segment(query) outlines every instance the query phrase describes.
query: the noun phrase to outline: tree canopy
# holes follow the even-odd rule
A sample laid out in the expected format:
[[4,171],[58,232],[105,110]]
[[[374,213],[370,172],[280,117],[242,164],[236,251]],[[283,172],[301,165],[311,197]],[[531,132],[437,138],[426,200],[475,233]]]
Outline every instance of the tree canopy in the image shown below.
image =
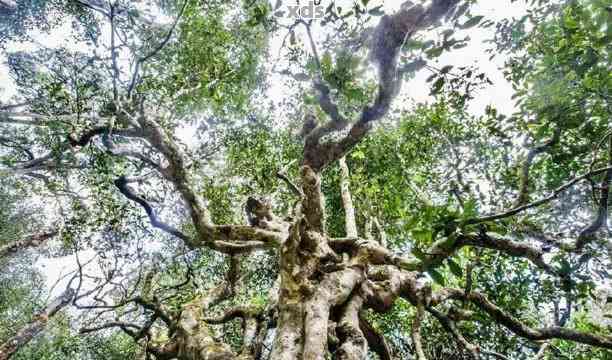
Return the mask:
[[[0,359],[163,359],[196,360],[229,359],[382,359],[612,359],[612,235],[609,228],[610,185],[612,181],[611,70],[612,5],[606,0],[508,0],[492,12],[479,0],[360,1],[175,0],[0,0],[0,50],[7,82],[0,89]],[[501,103],[486,99],[503,91],[511,92]]]

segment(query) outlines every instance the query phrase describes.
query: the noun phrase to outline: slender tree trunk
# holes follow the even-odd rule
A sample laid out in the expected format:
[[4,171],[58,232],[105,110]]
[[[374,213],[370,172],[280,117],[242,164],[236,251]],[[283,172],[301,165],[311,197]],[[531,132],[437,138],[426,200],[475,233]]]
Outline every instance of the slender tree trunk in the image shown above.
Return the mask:
[[19,350],[26,345],[36,336],[44,330],[47,325],[49,319],[70,303],[74,295],[74,291],[69,288],[62,294],[53,301],[41,312],[35,316],[33,320],[22,328],[13,336],[0,346],[0,360],[5,360],[9,359]]

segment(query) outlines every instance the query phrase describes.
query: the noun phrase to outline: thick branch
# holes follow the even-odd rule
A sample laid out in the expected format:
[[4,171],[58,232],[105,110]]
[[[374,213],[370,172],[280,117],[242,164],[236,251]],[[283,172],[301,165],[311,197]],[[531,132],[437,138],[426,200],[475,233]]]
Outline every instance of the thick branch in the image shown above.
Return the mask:
[[360,327],[367,341],[369,349],[375,353],[379,356],[380,360],[391,360],[392,358],[391,351],[389,346],[383,335],[376,330],[360,313],[359,320]]
[[304,336],[303,359],[315,359],[319,358],[320,354],[324,354],[327,343],[328,325],[331,307],[336,306],[344,302],[348,299],[356,285],[363,279],[362,271],[352,268],[347,269],[326,275],[317,288],[317,290],[310,301],[305,306],[306,312],[304,322]]
[[203,198],[190,184],[186,165],[187,161],[184,153],[179,147],[154,120],[147,118],[141,109],[141,115],[138,120],[151,144],[156,149],[167,159],[168,165],[164,171],[166,178],[171,181],[187,205],[193,223],[197,234],[197,239],[184,239],[187,245],[193,248],[205,246],[218,250],[232,252],[232,245],[227,243],[240,242],[235,244],[239,251],[246,251],[252,248],[260,248],[262,243],[272,247],[278,244],[285,238],[284,229],[268,229],[244,225],[215,225],[212,220]]
[[363,298],[359,295],[353,295],[345,307],[342,314],[341,319],[336,329],[339,338],[342,344],[336,353],[337,360],[362,360],[367,358],[367,342],[360,326],[359,313],[363,305]]
[[516,241],[499,236],[493,233],[469,234],[460,234],[455,237],[441,239],[433,244],[418,258],[411,256],[397,256],[385,247],[376,242],[358,238],[342,238],[330,240],[330,246],[338,252],[347,252],[360,253],[361,261],[370,265],[392,265],[404,270],[413,271],[424,271],[437,267],[463,246],[472,246],[496,250],[513,257],[522,257],[529,260],[535,265],[549,273],[557,274],[542,258],[545,252],[543,248],[523,242]]
[[303,166],[301,170],[302,187],[304,195],[302,203],[302,211],[307,221],[310,228],[320,233],[325,233],[326,228],[325,207],[324,195],[321,190],[321,175],[308,166]]
[[422,343],[420,328],[424,313],[424,307],[422,303],[418,301],[416,308],[416,310],[412,325],[411,336],[416,357],[417,360],[425,360],[427,359],[424,353]]
[[192,239],[174,227],[159,220],[159,219],[155,212],[148,202],[143,198],[134,193],[129,187],[125,176],[123,176],[114,181],[115,185],[124,196],[143,207],[149,218],[152,226],[179,238],[189,244],[193,243]]
[[22,249],[33,247],[37,247],[44,243],[47,240],[57,235],[58,231],[54,229],[54,230],[49,231],[38,234],[30,235],[21,240],[10,243],[1,247],[0,248],[0,258],[1,258],[14,253]]
[[399,53],[404,42],[418,31],[428,27],[452,11],[459,0],[434,0],[428,8],[418,5],[411,6],[410,2],[405,3],[401,10],[393,15],[383,16],[380,22],[374,31],[371,40],[370,59],[378,70],[378,93],[373,105],[365,106],[360,117],[351,128],[346,136],[337,142],[320,143],[321,138],[331,132],[344,129],[348,125],[348,121],[343,121],[337,111],[337,107],[330,101],[327,87],[321,84],[315,84],[320,94],[320,105],[333,120],[312,131],[306,138],[304,150],[304,164],[310,166],[317,172],[344,155],[368,133],[373,122],[383,117],[388,111],[392,101],[399,92],[401,85],[401,76],[399,76],[397,66]]
[[473,345],[466,340],[461,333],[454,322],[450,318],[439,311],[431,307],[426,309],[436,318],[447,331],[451,333],[460,345],[471,354],[474,359],[479,359],[479,348]]
[[545,250],[541,247],[524,242],[519,242],[504,238],[493,233],[483,233],[481,234],[468,234],[460,236],[459,243],[461,245],[468,245],[496,250],[504,254],[515,257],[522,257],[530,260],[533,264],[547,272],[554,275],[557,274],[555,270],[543,260]]
[[[483,294],[476,292],[466,293],[462,290],[456,289],[445,289],[442,298],[469,301],[485,312],[496,322],[504,326],[517,335],[535,341],[542,341],[552,339],[558,339],[571,341],[608,349],[612,349],[612,337],[572,330],[557,326],[542,328],[534,328],[530,327],[506,312],[502,309],[488,300]],[[435,295],[434,298],[439,298]]]
[[[78,118],[78,114],[52,115],[46,115],[28,112],[26,111],[19,112],[7,111],[0,111],[0,124],[10,124],[45,127],[53,125],[52,120],[72,121]],[[102,123],[109,120],[108,119],[94,116],[89,119],[95,123]]]

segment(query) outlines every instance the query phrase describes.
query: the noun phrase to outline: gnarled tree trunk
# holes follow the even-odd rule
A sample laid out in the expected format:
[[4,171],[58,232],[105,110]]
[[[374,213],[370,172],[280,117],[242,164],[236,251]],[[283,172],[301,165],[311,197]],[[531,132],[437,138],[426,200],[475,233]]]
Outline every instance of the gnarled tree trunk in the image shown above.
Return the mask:
[[[384,239],[377,241],[368,234],[360,237],[355,224],[346,163],[342,162],[342,197],[346,218],[346,238],[331,238],[326,229],[326,208],[321,186],[321,173],[328,166],[344,156],[367,135],[374,122],[386,114],[401,85],[401,74],[398,69],[398,55],[406,40],[452,13],[459,0],[432,0],[428,7],[407,2],[396,14],[384,16],[372,33],[369,58],[378,70],[378,93],[373,103],[364,108],[359,118],[352,122],[344,118],[330,96],[330,90],[319,76],[315,81],[319,105],[330,120],[309,128],[305,136],[300,186],[294,185],[284,174],[279,175],[300,198],[292,217],[283,220],[272,214],[270,206],[256,199],[248,200],[249,225],[216,225],[212,221],[204,199],[191,187],[184,154],[157,122],[142,109],[137,120],[143,136],[157,152],[165,158],[168,166],[158,168],[161,175],[172,184],[186,204],[196,235],[191,237],[160,221],[146,199],[135,194],[124,176],[115,182],[121,193],[144,208],[153,226],[184,241],[189,248],[206,247],[232,256],[232,265],[225,282],[185,305],[177,313],[167,310],[154,299],[132,299],[123,303],[134,302],[149,310],[153,316],[144,327],[121,323],[112,323],[104,327],[119,327],[139,342],[146,343],[147,351],[158,359],[202,360],[221,359],[260,359],[264,345],[272,344],[270,360],[322,360],[330,357],[355,360],[365,359],[369,350],[376,352],[381,359],[393,358],[385,340],[363,316],[363,311],[387,312],[399,297],[414,305],[416,314],[412,334],[412,347],[420,360],[425,358],[420,335],[420,320],[426,312],[432,314],[456,339],[459,344],[476,358],[482,351],[463,338],[450,314],[434,308],[441,303],[457,299],[472,304],[516,334],[536,341],[559,338],[612,349],[612,338],[573,331],[557,327],[538,329],[528,327],[471,289],[443,289],[433,294],[431,287],[417,280],[422,273],[437,266],[463,246],[474,246],[498,250],[507,254],[528,259],[536,266],[554,275],[555,270],[544,262],[542,248],[494,236],[485,232],[460,234],[437,241],[420,257],[395,255],[386,246]],[[237,276],[236,256],[256,249],[272,249],[278,253],[280,265],[279,281],[270,294],[268,304],[264,309],[249,305],[229,309],[220,317],[207,317],[210,307],[232,295]],[[237,318],[242,320],[243,344],[239,352],[235,352],[215,336],[209,325],[223,323]],[[167,339],[157,345],[148,330],[158,318],[168,327]],[[532,203],[506,212],[511,214],[536,205]],[[344,131],[344,135],[330,140],[328,135]],[[472,220],[474,224],[500,215]],[[465,310],[451,307],[458,314]]]

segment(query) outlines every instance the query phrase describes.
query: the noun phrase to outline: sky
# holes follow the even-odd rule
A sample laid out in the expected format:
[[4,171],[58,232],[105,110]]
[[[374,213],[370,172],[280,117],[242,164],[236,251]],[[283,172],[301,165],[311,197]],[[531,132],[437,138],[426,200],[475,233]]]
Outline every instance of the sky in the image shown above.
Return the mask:
[[[515,109],[510,99],[512,92],[511,86],[504,78],[499,68],[503,65],[504,57],[499,56],[489,61],[489,54],[484,53],[483,41],[492,38],[495,27],[484,29],[476,27],[462,32],[470,36],[471,40],[466,47],[442,54],[437,63],[441,67],[448,64],[452,64],[456,67],[476,64],[481,71],[486,72],[494,83],[493,87],[486,92],[479,94],[471,106],[471,111],[475,114],[480,114],[487,105],[493,104],[503,113],[508,113]],[[84,50],[84,45],[73,40],[69,35],[72,31],[70,23],[68,21],[48,34],[38,31],[33,32],[34,43],[13,43],[8,47],[8,51],[32,51],[43,45],[52,48],[63,46],[73,50]],[[518,18],[526,14],[526,8],[523,2],[513,3],[509,0],[481,1],[473,7],[472,14],[477,15],[483,15],[487,18],[495,21],[507,18]],[[10,99],[15,93],[14,84],[8,73],[6,60],[3,56],[0,60],[0,100]],[[427,89],[426,79],[431,73],[422,69],[405,87],[415,89]],[[417,102],[424,102],[430,100],[429,91],[411,91],[410,96]],[[391,13],[399,8],[401,1],[387,0],[382,2],[386,13]],[[348,8],[352,4],[353,0],[336,0],[336,5]],[[271,89],[271,96],[276,97],[282,95],[282,89],[273,87]],[[271,48],[276,49],[280,46],[281,38],[272,39]],[[321,6],[327,6],[330,0],[321,0]],[[273,49],[271,54],[277,53]],[[291,2],[286,2],[288,6]]]
[[[504,77],[500,68],[504,66],[505,56],[500,56],[490,59],[490,54],[484,52],[485,48],[492,46],[483,42],[494,37],[495,25],[488,28],[473,27],[467,30],[457,30],[455,38],[460,39],[467,35],[471,38],[466,47],[443,53],[436,61],[429,64],[438,68],[451,64],[457,67],[474,65],[481,72],[485,72],[494,84],[485,91],[479,92],[475,99],[470,102],[468,111],[474,115],[482,115],[486,107],[491,105],[498,109],[499,113],[508,114],[514,113],[515,107],[512,98],[513,90],[510,84]],[[486,19],[497,21],[505,19],[519,18],[526,14],[527,9],[524,2],[512,2],[508,0],[485,1],[481,0],[471,10],[473,15],[484,15]],[[433,73],[423,68],[415,77],[404,83],[401,95],[407,96],[416,103],[428,102],[434,100],[429,94],[430,84],[425,80]],[[283,83],[283,75],[277,74],[272,74],[273,81],[269,93],[269,98],[281,100],[288,90]],[[385,13],[389,14],[398,10],[403,1],[382,1]],[[278,54],[282,42],[280,38],[275,38],[271,44],[271,54]],[[351,7],[353,0],[337,0],[336,4],[346,9]],[[315,27],[312,34],[316,41],[321,39],[323,35],[316,32]],[[321,0],[321,6],[325,7],[329,4],[330,0]],[[305,33],[298,33],[306,43]],[[288,18],[285,24],[290,24],[294,21]],[[378,17],[373,19],[378,22]]]
[[[500,68],[504,62],[504,56],[498,56],[491,60],[484,50],[486,45],[482,42],[493,37],[494,26],[487,29],[473,28],[463,32],[470,36],[471,40],[465,48],[460,49],[445,53],[433,65],[439,68],[451,63],[454,67],[476,65],[481,72],[485,72],[495,84],[486,91],[479,92],[475,100],[471,103],[469,111],[476,115],[481,115],[487,105],[493,105],[503,113],[513,113],[514,107],[511,97],[513,92],[511,86],[504,78]],[[8,47],[8,51],[32,51],[44,45],[51,48],[64,46],[72,50],[83,50],[84,44],[77,43],[69,36],[72,30],[70,22],[68,21],[48,34],[37,31],[33,33],[34,43],[18,43],[12,44]],[[496,0],[494,1],[482,1],[473,8],[472,13],[476,15],[485,15],[486,19],[499,20],[505,18],[520,17],[525,14],[526,9],[522,2],[513,3],[509,0]],[[57,258],[47,258],[41,257],[36,264],[47,277],[49,286],[55,283],[58,278],[75,268],[74,255]],[[403,86],[403,91],[415,102],[424,102],[432,100],[429,94],[429,85],[425,80],[432,74],[424,69]],[[5,58],[0,56],[0,100],[7,103],[15,93],[15,86],[9,75]],[[267,94],[270,99],[281,99],[287,91],[283,82],[272,79],[270,87]],[[195,141],[192,128],[187,127],[180,130],[179,135],[185,143],[189,144]],[[399,8],[401,1],[383,1],[385,13],[390,13]],[[278,54],[276,50],[282,42],[282,34],[271,40],[272,54]],[[352,0],[341,0],[336,2],[339,6],[350,7]],[[321,6],[327,6],[330,0],[321,0]],[[54,291],[59,293],[63,290],[61,286],[57,286]],[[85,253],[82,257],[87,258],[89,253]],[[461,38],[463,34],[458,34],[456,38]]]

